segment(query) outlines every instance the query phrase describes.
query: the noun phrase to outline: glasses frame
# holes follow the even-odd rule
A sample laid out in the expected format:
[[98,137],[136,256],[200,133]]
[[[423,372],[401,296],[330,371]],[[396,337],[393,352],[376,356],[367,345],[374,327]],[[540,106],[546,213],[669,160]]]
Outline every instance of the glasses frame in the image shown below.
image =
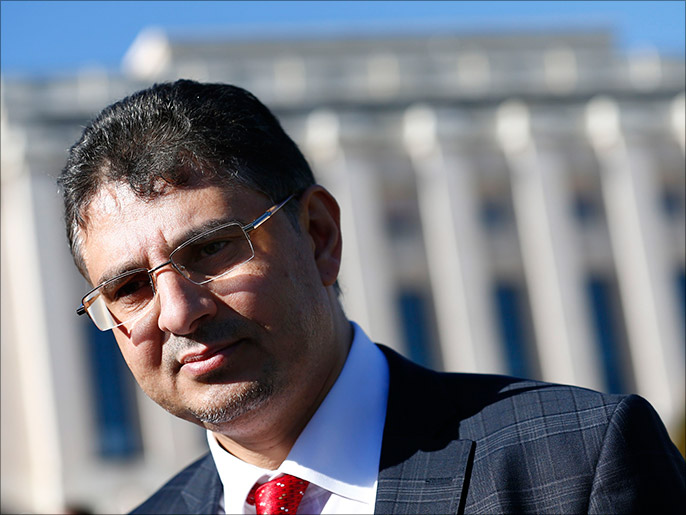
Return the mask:
[[[150,269],[143,268],[133,269],[103,282],[90,290],[82,297],[81,304],[76,310],[76,314],[80,316],[87,314],[96,327],[102,331],[110,330],[128,323],[134,322],[146,314],[152,305],[157,293],[155,286],[154,272],[170,264],[173,269],[183,277],[194,284],[203,285],[222,277],[253,259],[255,254],[253,245],[249,233],[256,230],[297,195],[293,193],[284,200],[273,205],[257,218],[245,225],[241,225],[239,222],[233,221],[208,230],[185,241],[171,252],[168,260]],[[252,254],[250,258],[230,268],[221,274],[201,282],[194,281],[185,275],[177,263],[173,262],[173,256],[178,251],[213,232],[233,225],[238,225],[246,236]],[[91,315],[85,305],[86,298],[106,284],[131,274],[143,272],[144,270],[148,275],[154,296],[136,317],[104,329],[100,328]]]

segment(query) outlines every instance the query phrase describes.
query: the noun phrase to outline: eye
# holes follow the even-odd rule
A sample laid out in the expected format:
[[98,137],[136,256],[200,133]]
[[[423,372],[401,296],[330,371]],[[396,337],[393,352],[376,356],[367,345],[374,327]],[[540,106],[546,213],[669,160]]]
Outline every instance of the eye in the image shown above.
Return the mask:
[[105,284],[101,289],[101,293],[108,302],[118,302],[123,301],[128,302],[142,296],[148,295],[151,290],[149,276],[145,273],[137,272],[113,280]]
[[204,257],[211,256],[217,253],[222,251],[230,242],[226,240],[220,240],[205,244],[200,248],[198,253],[200,257]]
[[149,281],[141,278],[137,278],[130,281],[118,288],[114,293],[114,299],[117,300],[127,297],[135,295],[140,292],[144,289],[149,287]]
[[204,281],[208,278],[221,274],[238,262],[249,259],[252,248],[240,225],[232,223],[203,234],[177,248],[170,257],[177,268],[182,268],[185,276],[193,275],[198,280]]

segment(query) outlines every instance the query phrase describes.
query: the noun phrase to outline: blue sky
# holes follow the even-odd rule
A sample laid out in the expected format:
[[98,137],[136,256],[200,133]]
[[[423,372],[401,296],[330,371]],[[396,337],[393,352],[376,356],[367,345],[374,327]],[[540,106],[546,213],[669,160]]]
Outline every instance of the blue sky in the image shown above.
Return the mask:
[[47,74],[73,71],[81,66],[100,66],[116,70],[124,54],[138,33],[145,27],[158,26],[174,34],[195,35],[212,34],[231,37],[252,37],[325,35],[333,33],[367,33],[412,31],[427,32],[434,30],[471,32],[522,29],[552,29],[564,27],[604,27],[612,29],[619,49],[631,51],[653,46],[663,54],[684,56],[686,10],[684,1],[475,1],[219,1],[73,1],[69,2],[53,1],[1,0],[0,61],[3,73]]

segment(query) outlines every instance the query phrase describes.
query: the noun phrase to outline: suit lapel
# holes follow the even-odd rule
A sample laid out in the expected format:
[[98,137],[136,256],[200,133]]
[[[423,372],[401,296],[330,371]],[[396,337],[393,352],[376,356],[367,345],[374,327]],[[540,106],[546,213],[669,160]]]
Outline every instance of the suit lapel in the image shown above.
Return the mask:
[[473,460],[475,442],[458,438],[459,417],[448,409],[441,400],[452,397],[439,373],[425,369],[406,360],[393,351],[381,346],[388,360],[390,375],[389,395],[382,449],[375,512],[379,514],[402,514],[457,513],[462,511]]
[[467,440],[457,440],[449,443],[445,448],[434,451],[416,451],[409,459],[396,465],[381,470],[378,483],[375,513],[384,514],[454,514],[461,510],[462,494],[469,464],[475,443]]
[[208,455],[205,459],[195,471],[181,492],[181,495],[187,506],[187,510],[183,513],[194,514],[209,514],[218,512],[219,502],[223,489],[217,470],[211,455]]

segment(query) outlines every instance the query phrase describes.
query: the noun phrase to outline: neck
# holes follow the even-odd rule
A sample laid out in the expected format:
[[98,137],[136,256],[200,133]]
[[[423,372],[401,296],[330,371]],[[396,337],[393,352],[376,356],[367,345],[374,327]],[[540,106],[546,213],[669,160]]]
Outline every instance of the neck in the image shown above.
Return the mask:
[[253,440],[247,441],[243,439],[239,440],[229,437],[222,433],[214,431],[213,435],[223,449],[239,459],[245,462],[263,469],[270,470],[275,470],[284,462],[297,438],[297,434],[293,439],[293,436],[284,436],[270,440],[262,438],[256,438]]
[[[287,457],[300,434],[319,407],[336,381],[344,365],[352,343],[353,335],[352,327],[341,311],[340,316],[335,318],[334,344],[326,346],[330,357],[335,357],[331,362],[328,374],[322,378],[319,388],[303,392],[290,402],[284,402],[278,397],[267,401],[265,405],[243,415],[238,419],[229,423],[227,427],[210,428],[218,442],[225,450],[243,461],[264,469],[276,470]],[[294,412],[297,416],[288,416]]]

